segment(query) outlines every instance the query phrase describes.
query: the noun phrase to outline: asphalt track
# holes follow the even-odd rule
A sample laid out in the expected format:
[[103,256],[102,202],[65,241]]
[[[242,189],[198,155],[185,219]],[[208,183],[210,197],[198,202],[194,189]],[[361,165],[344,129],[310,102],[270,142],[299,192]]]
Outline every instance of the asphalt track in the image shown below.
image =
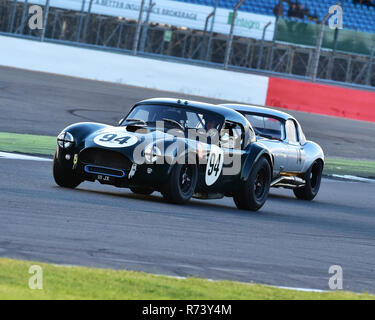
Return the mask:
[[[314,202],[297,201],[289,190],[274,190],[265,206],[257,213],[236,210],[231,199],[208,201],[194,200],[186,206],[177,206],[164,203],[158,194],[148,197],[134,195],[127,190],[85,182],[76,190],[67,190],[55,186],[51,173],[51,163],[34,161],[0,159],[0,256],[44,261],[61,264],[72,264],[135,270],[179,276],[198,276],[207,278],[251,281],[281,286],[328,289],[328,270],[331,265],[341,265],[344,273],[344,289],[360,292],[366,291],[375,293],[375,199],[375,184],[351,182],[323,179],[321,191]],[[0,131],[55,134],[69,123],[84,120],[92,120],[113,123],[124,114],[132,103],[143,98],[158,96],[177,96],[155,91],[4,68],[0,68]],[[362,122],[296,113],[308,133],[311,129],[316,141],[320,136],[328,145],[328,152],[338,156],[350,156],[353,151],[358,158],[362,149],[367,151],[363,158],[373,158],[374,149],[358,140],[374,139],[374,125]],[[325,122],[330,125],[330,134],[316,124]],[[340,134],[346,137],[352,136],[352,140],[341,140]]]
[[184,207],[164,203],[159,193],[149,197],[134,195],[126,189],[119,189],[94,183],[85,182],[76,190],[66,190],[56,186],[51,175],[51,163],[31,161],[0,159],[0,226],[0,255],[13,258],[27,259],[62,264],[70,264],[136,270],[178,276],[196,276],[215,279],[226,279],[257,282],[275,285],[308,288],[328,289],[328,270],[331,265],[340,265],[344,270],[344,289],[360,292],[364,291],[375,292],[375,238],[374,201],[368,194],[375,194],[375,184],[341,182],[334,180],[323,180],[322,190],[315,202],[296,201],[289,190],[275,190],[262,210],[256,213],[237,210],[230,198],[217,201],[194,200]]

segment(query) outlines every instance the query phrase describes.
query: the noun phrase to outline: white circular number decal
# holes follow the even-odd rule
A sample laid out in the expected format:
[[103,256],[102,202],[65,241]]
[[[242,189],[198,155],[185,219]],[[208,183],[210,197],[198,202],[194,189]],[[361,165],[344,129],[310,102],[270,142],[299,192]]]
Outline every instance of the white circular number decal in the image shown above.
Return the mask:
[[122,132],[120,133],[103,133],[99,135],[94,138],[94,142],[99,145],[106,147],[115,148],[128,147],[133,145],[137,143],[138,141],[137,137]]
[[215,145],[211,145],[211,151],[209,156],[207,165],[206,169],[205,180],[207,186],[211,186],[212,185],[216,182],[219,177],[222,170],[223,164],[223,150],[217,146]]

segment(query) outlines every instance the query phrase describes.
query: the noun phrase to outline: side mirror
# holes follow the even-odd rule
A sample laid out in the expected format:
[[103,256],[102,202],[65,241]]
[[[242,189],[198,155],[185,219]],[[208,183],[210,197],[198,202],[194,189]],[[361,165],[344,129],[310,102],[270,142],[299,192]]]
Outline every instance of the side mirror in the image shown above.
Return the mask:
[[220,146],[227,148],[230,148],[230,136],[227,133],[223,134],[220,138]]
[[228,134],[223,134],[225,135],[221,136],[221,139],[220,139],[223,144],[229,143],[229,138],[230,138]]

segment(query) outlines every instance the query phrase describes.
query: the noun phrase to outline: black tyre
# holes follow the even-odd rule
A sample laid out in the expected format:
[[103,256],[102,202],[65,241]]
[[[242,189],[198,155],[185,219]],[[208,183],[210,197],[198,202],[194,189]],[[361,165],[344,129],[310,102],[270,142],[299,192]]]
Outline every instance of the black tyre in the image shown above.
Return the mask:
[[255,211],[259,210],[264,204],[267,199],[269,191],[271,179],[271,168],[269,163],[266,158],[262,157],[254,166],[250,175],[247,181],[243,185],[239,193],[234,195],[233,199],[238,209],[248,210]]
[[189,201],[193,194],[197,183],[198,170],[196,165],[190,164],[175,164],[170,176],[169,181],[163,188],[162,193],[163,197],[169,202],[177,204],[183,204]]
[[154,191],[153,189],[142,187],[130,187],[130,189],[133,193],[137,194],[146,195],[151,195]]
[[64,168],[60,163],[55,153],[53,161],[53,176],[56,183],[58,185],[62,187],[69,188],[76,188],[82,181],[82,180],[75,176],[72,170]]
[[320,188],[323,166],[322,162],[320,160],[316,161],[315,161],[305,175],[306,184],[304,187],[293,189],[293,191],[295,195],[298,199],[304,200],[308,200],[310,201],[314,199],[318,193]]

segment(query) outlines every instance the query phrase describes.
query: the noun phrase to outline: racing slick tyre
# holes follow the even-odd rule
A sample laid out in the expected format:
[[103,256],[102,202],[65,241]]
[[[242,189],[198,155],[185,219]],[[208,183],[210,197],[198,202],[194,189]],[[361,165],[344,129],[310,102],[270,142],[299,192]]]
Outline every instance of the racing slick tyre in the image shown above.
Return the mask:
[[193,194],[197,183],[198,173],[197,165],[193,164],[175,164],[170,175],[169,181],[164,186],[161,192],[165,200],[172,203],[179,204],[183,204],[189,201]]
[[315,161],[310,168],[306,173],[305,177],[306,183],[304,187],[292,189],[295,195],[298,199],[305,200],[313,200],[316,196],[317,195],[320,188],[323,166],[321,161]]
[[270,187],[271,179],[271,168],[269,163],[265,157],[262,157],[255,165],[247,181],[243,185],[239,193],[233,196],[234,201],[238,209],[248,210],[255,211],[259,210],[264,204],[267,199]]
[[154,191],[154,190],[149,188],[135,187],[130,187],[130,189],[133,193],[137,194],[146,195],[151,195]]
[[54,179],[57,184],[58,185],[62,187],[69,188],[76,188],[82,181],[82,180],[76,177],[71,170],[64,168],[59,162],[55,152],[54,158],[53,161],[53,173]]

